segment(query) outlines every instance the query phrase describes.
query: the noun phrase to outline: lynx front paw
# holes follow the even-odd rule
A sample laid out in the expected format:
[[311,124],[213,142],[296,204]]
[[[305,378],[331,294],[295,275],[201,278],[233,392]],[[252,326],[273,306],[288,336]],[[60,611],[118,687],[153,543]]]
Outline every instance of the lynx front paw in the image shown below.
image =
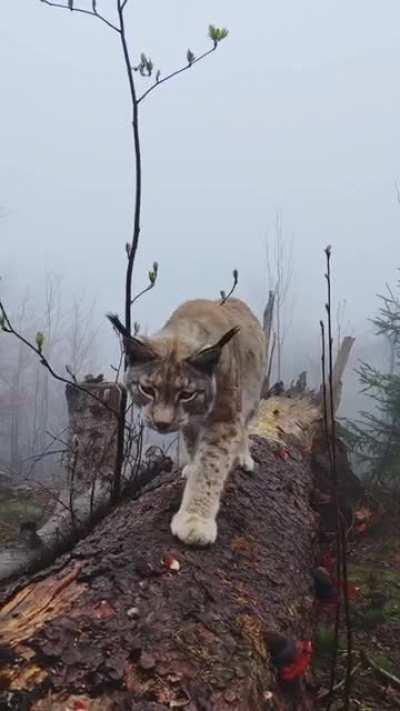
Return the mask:
[[183,511],[179,511],[173,518],[171,524],[171,532],[183,542],[189,545],[198,545],[205,546],[215,542],[217,535],[217,528],[216,521],[211,518],[203,518],[196,514]]

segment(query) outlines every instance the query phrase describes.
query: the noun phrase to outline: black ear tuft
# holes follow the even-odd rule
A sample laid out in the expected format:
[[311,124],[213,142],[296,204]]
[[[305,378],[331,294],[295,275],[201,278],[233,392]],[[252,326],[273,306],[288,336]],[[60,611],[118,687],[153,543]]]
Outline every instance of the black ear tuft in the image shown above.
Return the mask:
[[107,317],[115,328],[123,337],[123,341],[125,350],[129,363],[133,365],[147,362],[158,358],[157,354],[149,341],[132,336],[128,332],[121,322],[118,316],[113,314],[107,314]]
[[207,347],[199,351],[188,358],[187,359],[187,363],[196,369],[211,376],[218,363],[224,346],[240,331],[240,327],[234,327],[224,334],[218,342],[212,346]]
[[129,337],[129,334],[127,330],[123,325],[118,316],[119,315],[108,313],[106,315],[109,320],[113,326],[119,333],[125,337]]
[[240,332],[240,328],[241,327],[235,326],[223,335],[216,345],[216,347],[219,347],[220,349],[230,341],[234,336]]
[[124,348],[130,365],[140,365],[160,358],[149,341],[140,339],[136,337],[124,337]]

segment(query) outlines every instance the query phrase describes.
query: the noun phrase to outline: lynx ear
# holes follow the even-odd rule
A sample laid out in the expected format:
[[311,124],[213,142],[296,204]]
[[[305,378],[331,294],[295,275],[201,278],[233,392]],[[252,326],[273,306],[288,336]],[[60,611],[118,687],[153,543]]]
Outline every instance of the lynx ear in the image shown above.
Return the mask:
[[107,317],[115,328],[123,337],[124,348],[130,365],[145,363],[152,360],[155,360],[158,356],[149,341],[135,337],[130,335],[117,316],[112,314],[107,314]]
[[142,364],[157,359],[158,355],[154,350],[149,342],[135,337],[124,337],[123,339],[125,351],[130,365]]
[[212,346],[209,346],[197,352],[185,360],[188,364],[200,371],[211,375],[218,363],[224,346],[240,331],[240,327],[234,327],[224,334],[218,342]]

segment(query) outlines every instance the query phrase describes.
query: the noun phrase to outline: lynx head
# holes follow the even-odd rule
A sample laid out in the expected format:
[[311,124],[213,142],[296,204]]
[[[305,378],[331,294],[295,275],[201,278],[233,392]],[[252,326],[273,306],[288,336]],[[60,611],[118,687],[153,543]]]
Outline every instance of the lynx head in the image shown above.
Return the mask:
[[[127,363],[125,378],[125,384],[135,404],[143,409],[146,424],[160,433],[176,432],[189,423],[192,418],[204,418],[212,409],[216,394],[216,380],[215,373],[223,348],[240,329],[232,328],[215,344],[190,353],[186,346],[175,339],[159,338],[152,339],[129,336],[122,331]],[[115,327],[121,332],[120,323],[113,317],[109,317]]]

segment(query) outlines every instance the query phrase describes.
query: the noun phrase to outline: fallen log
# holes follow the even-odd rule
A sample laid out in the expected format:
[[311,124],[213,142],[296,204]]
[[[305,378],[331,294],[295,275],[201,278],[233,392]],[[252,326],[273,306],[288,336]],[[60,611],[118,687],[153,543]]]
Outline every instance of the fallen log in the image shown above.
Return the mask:
[[[189,549],[173,538],[169,528],[171,516],[180,503],[182,480],[171,476],[154,491],[146,493],[137,501],[127,501],[116,508],[81,542],[46,571],[5,588],[0,616],[0,641],[3,657],[0,684],[18,708],[68,708],[70,695],[78,695],[86,699],[79,708],[142,708],[141,703],[152,702],[163,708],[184,706],[189,709],[263,709],[276,685],[269,652],[275,640],[310,639],[312,628],[312,573],[315,558],[316,518],[309,504],[314,484],[304,431],[301,446],[287,448],[279,428],[269,442],[258,435],[253,442],[253,455],[259,467],[253,477],[236,469],[227,486],[220,515],[220,534],[216,545],[206,550]],[[279,419],[275,412],[265,412],[259,430]]]
[[0,709],[109,710],[114,709],[157,710],[182,707],[190,711],[251,711],[259,709],[304,709],[313,707],[296,670],[305,671],[298,656],[310,654],[308,643],[313,633],[313,575],[318,553],[319,518],[311,503],[315,489],[316,441],[323,446],[321,410],[307,393],[298,397],[273,397],[262,403],[253,438],[252,452],[258,468],[252,476],[236,468],[228,480],[219,517],[219,536],[215,545],[207,549],[188,548],[172,537],[169,521],[179,505],[183,483],[178,472],[166,473],[150,484],[138,500],[124,500],[69,552],[62,554],[48,569],[10,581],[0,591]]

